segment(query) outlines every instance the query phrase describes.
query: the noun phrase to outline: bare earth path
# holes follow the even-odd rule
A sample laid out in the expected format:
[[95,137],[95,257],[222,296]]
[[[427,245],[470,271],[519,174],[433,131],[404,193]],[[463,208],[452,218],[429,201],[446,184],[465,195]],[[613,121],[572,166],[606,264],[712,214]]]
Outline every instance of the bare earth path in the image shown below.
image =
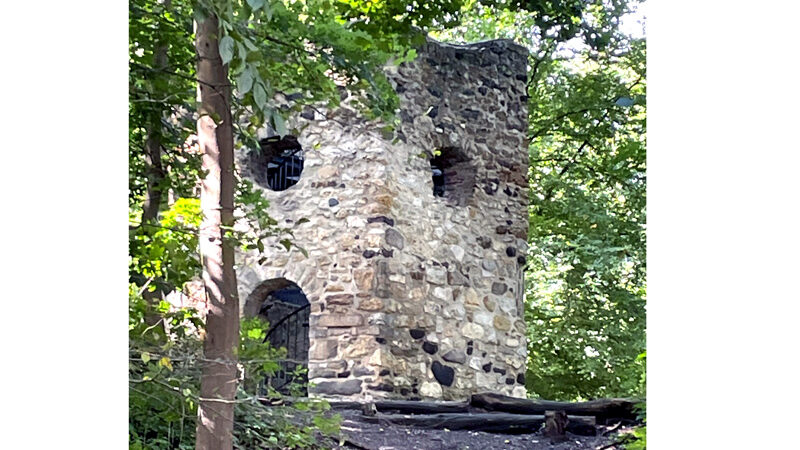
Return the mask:
[[[338,449],[399,450],[426,449],[435,450],[490,450],[494,449],[563,450],[572,449],[613,450],[619,447],[613,446],[605,447],[615,441],[615,436],[601,436],[603,430],[611,427],[598,427],[598,436],[579,436],[567,432],[567,441],[554,444],[539,431],[527,434],[502,434],[461,430],[455,431],[413,428],[386,423],[367,423],[360,419],[362,412],[353,410],[336,411],[342,415],[342,435],[346,437],[346,442]],[[626,431],[622,428],[616,431]]]

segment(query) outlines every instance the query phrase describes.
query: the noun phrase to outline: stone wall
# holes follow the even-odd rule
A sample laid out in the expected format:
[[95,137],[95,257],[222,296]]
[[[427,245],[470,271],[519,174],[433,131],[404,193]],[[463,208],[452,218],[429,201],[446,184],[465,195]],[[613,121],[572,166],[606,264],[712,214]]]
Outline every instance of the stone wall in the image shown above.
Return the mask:
[[[335,111],[306,110],[293,124],[303,131],[297,136],[306,153],[301,181],[284,191],[263,190],[280,225],[294,228],[294,241],[308,251],[308,258],[295,249],[287,252],[274,242],[267,242],[266,263],[258,264],[259,254],[238,254],[237,266],[243,311],[257,311],[263,284],[284,278],[300,285],[311,304],[309,370],[312,394],[334,396],[443,399],[462,399],[474,392],[485,390],[523,397],[526,352],[522,272],[526,252],[528,155],[525,137],[527,118],[525,91],[527,54],[523,48],[503,40],[458,47],[430,41],[414,60],[389,73],[401,99],[400,126],[388,134],[381,124],[364,121],[345,102]],[[430,158],[445,166],[445,196],[434,196]],[[241,173],[256,180],[260,167],[241,154]],[[304,217],[308,222],[293,226]]]

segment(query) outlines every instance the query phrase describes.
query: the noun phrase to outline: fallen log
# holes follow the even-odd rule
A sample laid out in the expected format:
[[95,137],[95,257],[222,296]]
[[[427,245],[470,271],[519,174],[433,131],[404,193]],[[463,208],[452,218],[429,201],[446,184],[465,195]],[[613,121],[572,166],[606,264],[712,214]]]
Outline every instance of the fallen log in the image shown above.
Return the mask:
[[[432,402],[418,401],[396,400],[382,400],[373,402],[378,412],[394,412],[410,414],[422,414],[451,413],[468,412],[470,408],[469,402]],[[331,408],[335,410],[350,409],[361,409],[365,403],[353,401],[329,401]]]
[[520,414],[543,414],[549,410],[561,410],[572,416],[595,416],[600,422],[611,418],[635,420],[636,414],[633,408],[639,401],[631,399],[614,398],[608,399],[602,399],[584,402],[563,402],[535,399],[525,399],[512,397],[491,393],[472,394],[470,402],[471,406],[489,411],[497,411]]
[[[387,423],[427,429],[440,429],[481,431],[503,433],[537,432],[545,421],[545,415],[527,415],[504,413],[443,413],[437,414],[404,415],[400,414],[379,414],[375,416],[361,416],[361,420],[371,423]],[[589,436],[596,435],[596,422],[594,417],[578,416],[569,416],[565,430],[574,434]]]

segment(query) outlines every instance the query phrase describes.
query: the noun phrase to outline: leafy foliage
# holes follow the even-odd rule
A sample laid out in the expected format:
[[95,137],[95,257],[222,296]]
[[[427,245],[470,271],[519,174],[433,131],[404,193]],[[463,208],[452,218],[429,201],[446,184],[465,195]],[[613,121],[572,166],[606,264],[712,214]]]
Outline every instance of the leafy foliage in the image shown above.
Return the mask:
[[531,306],[528,311],[531,368],[528,385],[536,392],[546,396],[571,398],[644,394],[640,379],[645,365],[636,359],[645,346],[646,259],[645,254],[645,159],[644,75],[635,64],[645,47],[633,45],[630,57],[604,66],[589,61],[580,71],[563,64],[554,64],[547,80],[532,88],[531,122],[534,139],[531,146],[531,177],[532,199],[530,222],[531,243],[527,294]]
[[[131,285],[129,327],[129,428],[131,449],[194,449],[200,370],[203,361],[201,336],[204,324],[194,310],[172,307],[164,301],[159,306],[160,321],[154,325],[148,325],[144,318],[148,309],[136,286]],[[241,338],[238,352],[242,382],[239,386],[236,403],[236,426],[234,430],[235,448],[322,448],[318,443],[321,437],[327,436],[332,439],[338,436],[340,416],[329,413],[330,405],[324,401],[311,399],[289,406],[264,406],[257,399],[265,376],[273,375],[279,368],[277,361],[285,357],[285,349],[276,349],[263,339],[269,323],[259,319],[242,320]],[[277,391],[270,390],[267,395],[274,400],[281,396]]]
[[[129,171],[130,207],[137,208],[146,194],[145,185],[148,178],[144,149],[147,138],[154,137],[160,139],[162,150],[162,192],[170,189],[176,197],[195,197],[196,180],[200,177],[200,160],[198,155],[190,150],[189,139],[195,129],[194,115],[195,107],[196,85],[194,80],[195,60],[191,14],[191,2],[186,0],[171,0],[168,8],[165,3],[151,0],[129,0]],[[156,54],[159,47],[163,49],[167,64],[157,60]]]
[[[184,198],[176,201],[163,215],[159,224],[141,224],[130,229],[130,272],[136,274],[140,274],[149,279],[158,280],[161,291],[168,292],[191,280],[200,270],[198,250],[197,231],[200,225],[201,215],[199,200],[194,198]],[[131,222],[138,224],[141,211],[133,210]]]

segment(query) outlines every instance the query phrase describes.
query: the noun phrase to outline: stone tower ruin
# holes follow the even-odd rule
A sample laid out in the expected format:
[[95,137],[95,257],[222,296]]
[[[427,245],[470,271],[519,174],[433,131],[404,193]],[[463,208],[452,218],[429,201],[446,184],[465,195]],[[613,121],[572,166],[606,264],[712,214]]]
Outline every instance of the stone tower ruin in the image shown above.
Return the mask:
[[523,269],[527,247],[528,168],[526,79],[527,51],[505,39],[460,46],[428,41],[415,60],[387,70],[400,99],[400,125],[390,132],[382,124],[359,117],[346,98],[339,109],[325,111],[307,107],[290,125],[301,132],[295,137],[262,140],[262,152],[243,152],[238,156],[242,175],[251,178],[270,202],[270,213],[281,226],[293,229],[292,241],[305,250],[308,256],[293,246],[288,252],[276,240],[267,243],[265,252],[237,254],[238,285],[243,316],[264,315],[271,321],[271,339],[288,343],[289,358],[308,368],[309,394],[318,396],[461,400],[478,391],[525,397],[526,344],[523,317]]

